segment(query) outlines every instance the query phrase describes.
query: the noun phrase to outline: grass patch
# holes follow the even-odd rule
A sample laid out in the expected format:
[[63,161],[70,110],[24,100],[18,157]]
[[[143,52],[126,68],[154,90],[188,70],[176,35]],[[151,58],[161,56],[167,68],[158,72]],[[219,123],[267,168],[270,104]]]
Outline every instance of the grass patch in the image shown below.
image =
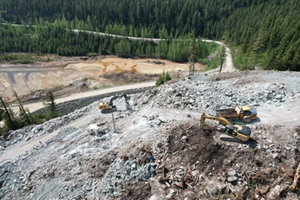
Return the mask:
[[169,73],[167,72],[165,73],[164,71],[163,74],[159,76],[159,77],[156,82],[156,86],[159,86],[165,83],[170,80],[172,80],[172,79]]
[[201,60],[197,61],[203,65],[206,65],[207,67],[206,66],[205,71],[207,71],[218,68],[220,64],[220,58],[218,57],[216,57],[211,60],[203,59],[199,59]]
[[2,61],[9,62],[13,64],[28,64],[36,62],[36,61],[47,62],[51,61],[50,57],[46,55],[37,55],[26,53],[3,53],[5,54],[0,54],[0,62]]
[[13,64],[17,64],[19,63],[24,64],[33,63],[34,61],[34,60],[30,55],[16,54],[4,54],[0,55],[0,61],[4,61],[11,62]]

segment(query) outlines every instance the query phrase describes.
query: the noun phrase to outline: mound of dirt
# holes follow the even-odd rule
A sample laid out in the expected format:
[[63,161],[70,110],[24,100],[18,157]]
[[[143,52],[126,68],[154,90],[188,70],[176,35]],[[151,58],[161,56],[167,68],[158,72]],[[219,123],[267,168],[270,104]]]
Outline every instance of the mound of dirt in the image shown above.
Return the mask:
[[[216,173],[217,172],[223,169],[223,160],[231,154],[223,149],[225,148],[214,140],[213,135],[216,131],[215,127],[211,128],[208,127],[205,132],[196,124],[182,124],[179,126],[173,127],[168,134],[168,144],[166,156],[170,161],[166,163],[166,168],[170,168],[175,165],[179,163],[184,163],[187,165],[193,166],[201,171],[205,171],[207,165],[215,169]],[[207,134],[207,132],[211,132],[211,134]]]

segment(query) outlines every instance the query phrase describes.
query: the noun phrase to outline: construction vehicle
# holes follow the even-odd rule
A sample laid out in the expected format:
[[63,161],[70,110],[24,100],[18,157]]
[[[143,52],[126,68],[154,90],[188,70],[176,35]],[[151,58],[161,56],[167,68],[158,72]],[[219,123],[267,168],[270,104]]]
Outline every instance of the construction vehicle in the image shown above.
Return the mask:
[[232,125],[230,121],[223,117],[214,116],[206,115],[204,112],[201,116],[201,128],[204,128],[205,124],[205,119],[210,119],[218,121],[224,127],[220,129],[220,131],[225,133],[228,135],[244,142],[248,141],[250,139],[251,131],[250,127],[246,126],[238,125]]
[[113,103],[113,101],[119,98],[124,97],[125,101],[128,107],[128,102],[127,100],[128,98],[126,94],[124,93],[125,94],[120,94],[122,95],[112,97],[109,102],[106,103],[102,101],[99,103],[99,107],[98,107],[99,109],[102,113],[113,112],[117,110],[117,108]]
[[230,120],[238,120],[242,121],[246,123],[250,123],[253,120],[257,119],[257,112],[254,110],[247,106],[237,106],[233,108],[217,109],[216,111],[216,115],[219,117],[223,117]]

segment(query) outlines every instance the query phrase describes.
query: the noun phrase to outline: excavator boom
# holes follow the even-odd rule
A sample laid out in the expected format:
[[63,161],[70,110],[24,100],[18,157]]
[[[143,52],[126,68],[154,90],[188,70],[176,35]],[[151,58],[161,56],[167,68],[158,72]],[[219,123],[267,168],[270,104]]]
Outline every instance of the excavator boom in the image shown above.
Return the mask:
[[231,125],[231,124],[227,119],[223,117],[219,117],[207,115],[206,116],[204,112],[201,116],[201,127],[203,128],[205,124],[205,119],[210,119],[218,121],[225,126],[227,125]]

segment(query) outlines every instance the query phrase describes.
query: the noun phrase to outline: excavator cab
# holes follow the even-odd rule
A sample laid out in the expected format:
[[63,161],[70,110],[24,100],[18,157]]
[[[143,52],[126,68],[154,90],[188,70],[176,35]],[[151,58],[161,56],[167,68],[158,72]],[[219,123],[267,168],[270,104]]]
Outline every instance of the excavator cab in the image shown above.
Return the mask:
[[109,103],[106,103],[102,101],[99,103],[99,105],[98,109],[101,110],[102,113],[113,112],[117,110],[115,109],[117,109],[115,105],[109,105]]
[[257,116],[257,112],[249,107],[247,106],[241,106],[241,107],[236,109],[236,110],[238,114],[240,119],[245,122],[248,123],[249,123],[253,120],[257,119],[258,118]]
[[248,141],[250,139],[251,131],[249,127],[245,126],[229,125],[227,125],[224,130],[224,132],[231,136],[244,142]]

